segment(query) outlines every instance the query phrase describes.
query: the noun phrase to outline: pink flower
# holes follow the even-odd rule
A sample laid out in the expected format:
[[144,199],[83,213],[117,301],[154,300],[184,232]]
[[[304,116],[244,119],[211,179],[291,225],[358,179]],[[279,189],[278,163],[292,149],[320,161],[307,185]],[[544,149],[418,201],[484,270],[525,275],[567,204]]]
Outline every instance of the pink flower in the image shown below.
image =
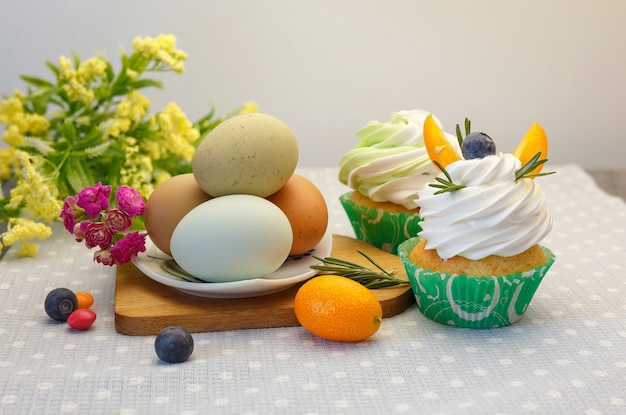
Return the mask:
[[65,227],[68,232],[73,233],[75,226],[77,222],[77,214],[84,213],[84,210],[79,207],[76,203],[78,199],[74,196],[68,196],[65,200],[62,209],[61,213],[59,216],[63,221]]
[[105,224],[114,232],[123,232],[127,230],[131,227],[132,220],[129,214],[124,211],[117,209],[111,209],[107,214],[105,218]]
[[83,231],[82,233],[81,226],[82,222],[75,224],[72,234],[73,233],[77,242],[81,242],[85,239],[85,235]]
[[146,205],[144,200],[139,192],[135,189],[124,186],[120,186],[117,191],[115,197],[118,202],[118,208],[128,213],[131,218],[137,216],[145,214]]
[[126,234],[124,238],[116,242],[115,245],[110,248],[110,253],[116,264],[123,264],[136,257],[139,252],[143,252],[146,250],[145,243],[146,233],[132,232],[127,234]]
[[81,236],[84,235],[86,248],[92,248],[97,246],[104,250],[108,248],[112,243],[114,234],[103,222],[80,222],[80,230]]
[[120,186],[116,193],[117,206],[109,209],[109,200],[112,187],[98,182],[94,186],[82,189],[77,195],[66,197],[59,217],[63,220],[66,230],[74,235],[77,242],[85,241],[86,248],[100,247],[98,251],[94,253],[94,261],[109,266],[125,263],[136,257],[138,253],[146,250],[145,243],[146,233],[133,232],[125,234],[132,226],[133,217],[145,214],[146,208],[145,201],[137,190],[124,186]]
[[84,209],[90,219],[98,217],[103,210],[107,210],[109,206],[109,198],[112,186],[108,185],[104,186],[99,182],[92,187],[85,188],[80,191],[76,197],[77,199],[77,205]]
[[94,261],[95,261],[104,265],[111,266],[115,265],[115,262],[112,256],[108,250],[100,250],[94,253]]

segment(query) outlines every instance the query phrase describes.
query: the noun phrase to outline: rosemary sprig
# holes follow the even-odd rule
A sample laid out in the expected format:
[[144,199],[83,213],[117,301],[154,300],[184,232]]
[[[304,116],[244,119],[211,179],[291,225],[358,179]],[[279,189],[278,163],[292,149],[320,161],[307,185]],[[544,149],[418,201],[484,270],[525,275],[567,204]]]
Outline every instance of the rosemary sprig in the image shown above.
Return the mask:
[[533,171],[538,167],[548,161],[548,159],[540,159],[541,155],[540,151],[525,164],[520,169],[516,171],[516,182],[524,178],[531,178],[553,174],[556,172],[531,173]]
[[[460,125],[456,123],[456,134],[459,145],[459,147],[462,147],[463,139],[463,137],[461,133]],[[466,117],[464,121],[465,135],[466,136],[468,136],[471,132],[471,123],[470,119]]]
[[409,281],[398,278],[393,275],[395,269],[389,272],[385,270],[364,252],[357,250],[357,252],[363,256],[376,267],[379,271],[373,270],[351,262],[331,257],[321,258],[313,256],[317,260],[322,261],[325,265],[311,265],[312,269],[320,271],[320,275],[335,275],[345,277],[353,280],[368,288],[374,289],[400,285],[409,284]]
[[447,179],[447,180],[440,177],[436,177],[435,179],[438,183],[430,183],[429,186],[431,187],[440,189],[433,194],[437,195],[442,193],[455,191],[467,187],[463,184],[455,184],[446,169],[437,161],[433,159],[433,163],[443,172]]
[[459,124],[456,124],[456,134],[459,145],[459,147],[461,147],[463,142],[463,137],[461,133],[460,126]]

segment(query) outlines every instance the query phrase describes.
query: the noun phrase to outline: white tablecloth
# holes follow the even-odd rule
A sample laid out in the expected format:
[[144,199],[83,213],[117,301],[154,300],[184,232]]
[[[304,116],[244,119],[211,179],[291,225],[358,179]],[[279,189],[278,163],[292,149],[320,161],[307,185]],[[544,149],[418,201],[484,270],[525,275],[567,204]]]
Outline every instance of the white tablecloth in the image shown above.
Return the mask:
[[[622,200],[602,192],[580,167],[569,165],[552,167],[558,174],[537,179],[545,190],[555,226],[543,244],[554,251],[557,258],[521,322],[507,328],[478,331],[444,326],[424,318],[414,305],[397,316],[385,319],[379,332],[364,343],[338,343],[314,337],[300,327],[193,334],[196,348],[190,360],[178,365],[161,363],[154,352],[154,336],[139,337],[117,334],[114,323],[115,269],[92,263],[92,254],[57,225],[52,237],[40,244],[40,253],[34,259],[17,258],[13,249],[0,262],[0,414],[222,414],[317,414],[348,413],[509,414],[528,413],[609,414],[626,413],[626,206]],[[80,332],[49,319],[42,308],[47,291],[61,286],[94,294],[98,318],[91,330]],[[336,198],[347,189],[337,182],[335,168],[300,168],[299,173],[316,182],[328,201],[333,233],[354,235]]]

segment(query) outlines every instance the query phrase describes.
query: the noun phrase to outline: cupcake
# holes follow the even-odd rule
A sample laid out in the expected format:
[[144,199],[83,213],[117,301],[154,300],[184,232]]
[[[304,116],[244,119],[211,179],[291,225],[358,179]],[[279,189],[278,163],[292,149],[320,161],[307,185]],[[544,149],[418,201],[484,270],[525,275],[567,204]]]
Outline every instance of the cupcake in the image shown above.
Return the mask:
[[430,113],[420,110],[394,112],[388,122],[371,121],[356,133],[358,140],[357,146],[340,159],[339,181],[352,189],[340,197],[340,201],[353,227],[356,237],[384,251],[396,254],[399,244],[419,232],[421,219],[416,201],[417,191],[433,180],[438,172],[430,161],[423,139],[423,122]]
[[404,242],[398,250],[410,280],[418,307],[425,316],[437,322],[460,327],[485,328],[508,326],[522,318],[544,276],[555,260],[553,252],[539,244],[552,229],[552,218],[545,205],[545,196],[539,184],[534,179],[540,172],[546,159],[539,159],[548,152],[545,134],[538,124],[534,125],[513,154],[496,153],[492,140],[483,133],[469,133],[469,128],[461,146],[463,156],[451,150],[439,128],[432,120],[426,120],[424,133],[426,145],[433,160],[442,170],[435,182],[418,191],[416,202],[423,220],[417,236]]

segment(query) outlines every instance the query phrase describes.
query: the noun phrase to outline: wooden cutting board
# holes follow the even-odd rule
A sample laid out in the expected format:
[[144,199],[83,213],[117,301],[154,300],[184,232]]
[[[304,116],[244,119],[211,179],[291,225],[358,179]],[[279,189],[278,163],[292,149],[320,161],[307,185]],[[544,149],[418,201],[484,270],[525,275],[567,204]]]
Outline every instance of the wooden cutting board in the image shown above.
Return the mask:
[[[116,329],[119,333],[129,335],[156,335],[164,328],[171,325],[182,326],[190,332],[205,332],[261,328],[299,326],[293,310],[293,300],[298,289],[304,282],[280,292],[259,297],[239,299],[214,299],[190,295],[159,283],[146,276],[131,263],[117,267],[115,295],[115,321]],[[332,257],[347,260],[370,268],[374,267],[357,250],[364,252],[386,270],[395,269],[395,275],[406,280],[407,276],[400,258],[353,238],[341,235],[333,235]],[[384,318],[393,316],[402,312],[416,301],[409,284],[372,290],[381,303]]]

